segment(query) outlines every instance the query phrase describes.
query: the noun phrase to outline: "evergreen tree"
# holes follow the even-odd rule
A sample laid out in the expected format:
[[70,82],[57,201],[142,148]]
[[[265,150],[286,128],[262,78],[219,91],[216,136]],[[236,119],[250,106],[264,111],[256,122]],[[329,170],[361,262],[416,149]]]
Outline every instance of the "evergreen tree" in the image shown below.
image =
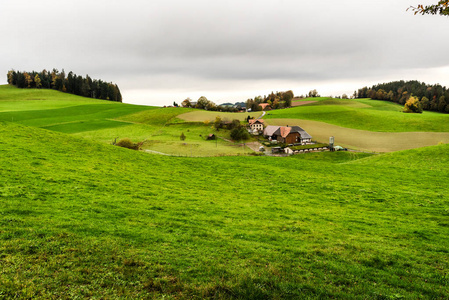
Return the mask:
[[447,104],[445,100],[445,98],[446,97],[442,96],[439,98],[438,105],[438,111],[441,112],[445,112],[445,109]]
[[429,110],[430,106],[429,106],[430,104],[429,99],[427,97],[423,97],[420,102],[421,102],[421,103],[423,110]]

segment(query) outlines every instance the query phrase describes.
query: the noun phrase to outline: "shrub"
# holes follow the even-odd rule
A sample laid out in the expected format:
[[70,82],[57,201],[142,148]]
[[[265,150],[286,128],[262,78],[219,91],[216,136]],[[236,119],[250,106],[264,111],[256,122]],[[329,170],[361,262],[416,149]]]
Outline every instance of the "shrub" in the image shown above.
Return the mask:
[[423,111],[422,105],[419,101],[417,97],[413,96],[411,96],[406,102],[403,109],[403,112],[408,113],[422,113]]
[[126,148],[135,150],[139,150],[140,147],[142,143],[134,143],[128,138],[124,138],[120,140],[115,144],[118,146]]
[[249,134],[245,128],[241,126],[235,128],[231,131],[230,135],[233,140],[246,140],[250,138]]
[[233,119],[235,120],[231,120],[233,121],[227,125],[227,129],[231,130],[241,126],[240,121],[236,119]]
[[271,147],[272,146],[270,142],[266,141],[262,142],[263,145],[267,147]]

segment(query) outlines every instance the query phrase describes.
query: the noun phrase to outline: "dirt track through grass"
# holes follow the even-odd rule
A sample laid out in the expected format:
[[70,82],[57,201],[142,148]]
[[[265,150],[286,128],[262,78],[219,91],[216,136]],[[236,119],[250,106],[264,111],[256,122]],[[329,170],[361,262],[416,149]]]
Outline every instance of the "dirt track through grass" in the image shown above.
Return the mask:
[[178,118],[188,122],[203,122],[208,119],[212,123],[218,115],[222,120],[230,120],[237,119],[244,122],[248,115],[255,118],[259,117],[262,113],[261,111],[245,113],[231,113],[211,111],[199,110],[194,111],[185,113],[178,115]]
[[298,125],[305,129],[308,133],[312,135],[313,139],[322,142],[328,142],[330,136],[335,136],[335,144],[354,149],[365,150],[377,152],[389,152],[416,148],[434,145],[441,143],[449,143],[449,132],[376,132],[361,130],[346,128],[321,122],[307,120],[293,119],[268,119],[267,122],[271,125],[291,125],[289,126]]

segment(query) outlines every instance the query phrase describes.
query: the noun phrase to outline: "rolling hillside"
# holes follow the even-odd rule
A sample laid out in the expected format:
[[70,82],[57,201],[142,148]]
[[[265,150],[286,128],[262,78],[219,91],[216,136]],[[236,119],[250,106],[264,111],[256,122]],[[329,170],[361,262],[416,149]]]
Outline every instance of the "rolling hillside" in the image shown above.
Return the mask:
[[[248,147],[244,147],[226,141],[229,137],[229,132],[222,131],[217,134],[224,138],[217,141],[207,141],[206,137],[212,133],[217,133],[211,124],[206,124],[214,121],[216,116],[230,120],[237,118],[242,120],[249,115],[257,117],[261,112],[233,114],[181,108],[160,108],[114,103],[80,97],[49,90],[22,90],[8,86],[0,86],[0,120],[16,122],[26,125],[39,127],[70,134],[109,144],[118,139],[127,137],[136,142],[145,141],[143,145],[144,150],[183,156],[208,156],[239,155],[253,152]],[[401,113],[398,105],[389,102],[366,100],[368,99],[346,100],[314,97],[315,102],[287,109],[271,111],[264,117],[267,124],[276,125],[298,125],[304,128],[319,142],[327,142],[330,136],[334,136],[337,144],[353,149],[378,152],[389,152],[435,145],[442,143],[449,143],[449,115],[429,112],[417,115]],[[185,141],[180,140],[181,133],[187,137]]]
[[403,106],[391,102],[365,99],[354,99],[350,100],[326,98],[308,98],[303,101],[318,99],[316,102],[289,109],[270,111],[265,119],[302,119],[323,122],[342,127],[367,131],[380,132],[449,132],[449,114],[444,114],[432,112],[425,112],[422,114],[413,114],[401,113]]
[[449,146],[443,145],[376,156],[350,153],[319,153],[288,158],[250,157],[182,158],[145,154],[65,134],[3,121],[0,125],[0,216],[0,296],[7,298],[160,298],[187,299],[196,298],[354,298],[445,298],[449,292],[448,271],[449,228],[448,219],[449,200],[447,189]]
[[268,124],[275,125],[300,125],[317,140],[323,142],[328,141],[330,136],[334,136],[337,144],[353,149],[380,152],[389,152],[435,145],[442,143],[449,143],[449,114],[426,112],[422,114],[406,114],[401,112],[402,107],[390,102],[365,99],[348,100],[324,98],[310,98],[305,100],[318,100],[314,102],[284,110],[271,111],[265,118]]
[[[30,89],[22,90],[12,86],[2,85],[0,89],[0,120],[14,122],[25,125],[38,127],[79,136],[85,138],[110,144],[117,140],[127,137],[136,142],[145,141],[143,145],[144,150],[161,152],[166,154],[184,156],[208,156],[239,155],[254,152],[250,149],[221,139],[217,141],[207,141],[206,137],[212,133],[216,133],[212,125],[206,125],[201,122],[186,122],[176,117],[181,114],[191,112],[193,109],[179,108],[162,108],[132,105],[80,97],[51,90]],[[221,131],[219,135],[229,140],[229,132]],[[183,132],[187,139],[181,142],[180,137]]]
[[[296,125],[300,126],[313,136],[315,141],[327,143],[330,136],[334,136],[337,144],[352,149],[379,152],[389,152],[435,145],[442,143],[449,143],[449,115],[431,112],[425,112],[421,114],[406,114],[401,112],[402,107],[394,103],[383,101],[375,101],[367,99],[345,100],[325,97],[303,99],[294,103],[304,103],[306,104],[286,109],[269,111],[264,117],[265,123],[269,125],[291,126]],[[203,121],[211,118],[213,112],[199,111],[180,114],[178,118],[187,121]],[[252,116],[259,116],[262,112],[254,112]]]

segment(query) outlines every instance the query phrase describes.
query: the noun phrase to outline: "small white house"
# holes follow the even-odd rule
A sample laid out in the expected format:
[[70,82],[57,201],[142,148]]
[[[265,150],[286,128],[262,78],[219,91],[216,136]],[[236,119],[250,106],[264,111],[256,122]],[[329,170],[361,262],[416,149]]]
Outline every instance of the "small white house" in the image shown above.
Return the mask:
[[260,119],[251,119],[247,122],[249,122],[250,127],[252,131],[263,131],[264,127],[264,120]]

